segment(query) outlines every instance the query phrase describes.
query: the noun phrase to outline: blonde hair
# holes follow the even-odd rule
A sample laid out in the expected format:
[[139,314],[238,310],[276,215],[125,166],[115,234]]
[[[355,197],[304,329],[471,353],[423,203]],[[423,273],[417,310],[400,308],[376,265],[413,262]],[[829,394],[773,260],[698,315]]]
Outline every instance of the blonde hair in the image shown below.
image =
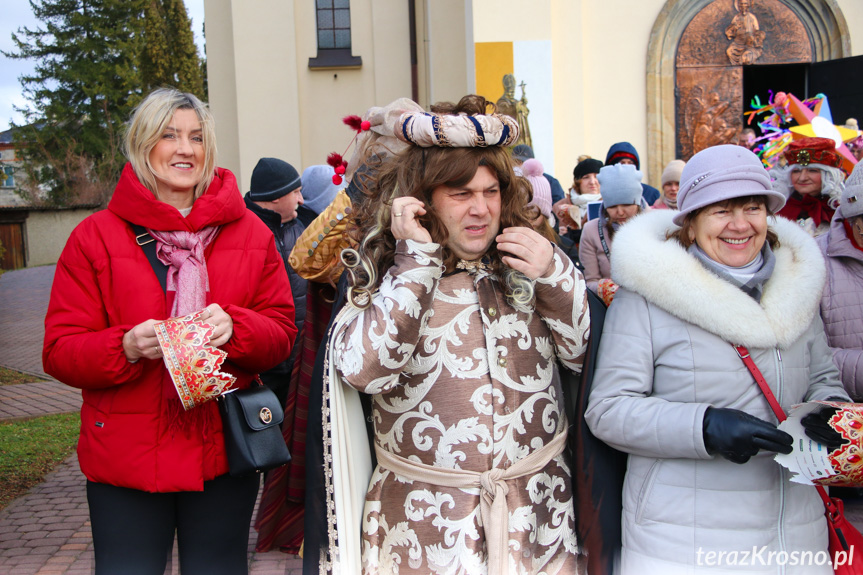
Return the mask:
[[150,161],[150,154],[174,116],[178,109],[186,109],[194,111],[201,125],[204,154],[204,162],[201,179],[196,186],[194,192],[195,199],[204,194],[213,180],[216,164],[216,148],[214,120],[206,104],[190,93],[186,93],[170,88],[159,88],[150,93],[134,110],[128,124],[124,142],[124,152],[140,182],[157,196],[157,179]]

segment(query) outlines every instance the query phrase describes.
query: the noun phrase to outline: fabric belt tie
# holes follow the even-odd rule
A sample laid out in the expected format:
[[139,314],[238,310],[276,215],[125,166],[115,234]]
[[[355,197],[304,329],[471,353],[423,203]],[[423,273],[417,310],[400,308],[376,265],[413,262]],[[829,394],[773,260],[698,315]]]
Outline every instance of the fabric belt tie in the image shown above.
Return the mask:
[[411,480],[444,487],[457,488],[481,488],[480,499],[480,514],[486,537],[488,556],[488,573],[507,575],[509,566],[508,549],[509,518],[506,497],[509,490],[506,482],[539,472],[555,457],[562,453],[566,444],[568,425],[565,418],[559,431],[549,443],[506,469],[493,469],[483,472],[440,468],[407,459],[375,446],[378,464],[394,473]]

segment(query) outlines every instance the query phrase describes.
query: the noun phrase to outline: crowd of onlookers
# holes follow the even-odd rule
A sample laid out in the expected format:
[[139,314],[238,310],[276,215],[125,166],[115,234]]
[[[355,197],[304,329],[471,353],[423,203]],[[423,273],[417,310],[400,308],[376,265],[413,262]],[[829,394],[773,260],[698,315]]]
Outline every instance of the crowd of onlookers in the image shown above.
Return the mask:
[[[661,191],[642,182],[639,154],[629,142],[620,142],[610,147],[604,163],[587,155],[580,157],[573,171],[573,182],[566,196],[559,198],[552,195],[552,221],[564,242],[572,242],[577,246],[579,263],[589,288],[598,293],[600,283],[614,291],[611,279],[610,256],[614,235],[623,223],[646,210],[678,210],[677,199],[685,161],[676,159],[666,165],[661,175]],[[786,196],[786,204],[776,215],[795,221],[815,238],[825,234],[839,205],[846,176],[842,169],[840,156],[835,152],[835,141],[824,138],[808,138],[792,142],[781,157],[780,163],[769,171],[774,188]],[[736,145],[752,150],[757,144],[754,129],[746,128],[737,136]],[[845,144],[857,159],[863,157],[863,134]],[[523,161],[520,157],[534,157],[529,147],[520,144],[514,151],[515,162]],[[553,189],[559,185],[554,177],[544,174]],[[856,120],[851,118],[845,126],[856,130]],[[823,154],[832,154],[832,161],[823,158]],[[634,167],[611,169],[616,165]],[[806,157],[806,161],[800,162],[797,157]]]
[[[768,171],[753,150],[756,133],[744,129],[736,144],[703,149],[686,162],[675,159],[661,171],[661,190],[645,184],[638,151],[628,141],[611,145],[604,159],[578,157],[568,191],[546,172],[528,145],[515,145],[508,156],[508,120],[476,112],[451,134],[466,139],[454,147],[449,139],[430,152],[407,136],[409,130],[393,132],[393,118],[406,123],[403,106],[410,104],[418,124],[430,117],[412,101],[375,109],[372,119],[387,128],[368,140],[405,133],[407,151],[366,155],[367,163],[347,165],[349,184],[339,186],[346,166],[310,166],[302,174],[284,159],[262,158],[244,198],[232,173],[216,166],[213,118],[196,96],[161,88],[143,100],[131,117],[124,147],[129,160],[107,209],[85,220],[73,233],[58,265],[46,322],[44,369],[58,379],[84,390],[79,454],[87,482],[98,573],[162,573],[177,531],[181,570],[188,573],[246,573],[248,532],[259,486],[259,476],[230,476],[216,402],[184,412],[162,362],[156,320],[190,314],[211,326],[209,344],[226,352],[223,368],[236,376],[238,388],[260,376],[285,407],[284,439],[294,455],[289,466],[267,474],[257,521],[259,551],[275,547],[295,553],[305,546],[308,572],[326,562],[332,477],[325,477],[332,420],[324,380],[337,377],[325,357],[328,326],[346,300],[358,310],[379,298],[382,277],[397,268],[344,273],[360,243],[384,245],[380,253],[422,252],[412,263],[427,282],[460,282],[450,304],[488,284],[496,304],[472,308],[476,334],[524,314],[524,345],[489,368],[485,343],[470,355],[487,369],[476,380],[491,389],[492,372],[506,375],[520,355],[535,354],[530,370],[511,387],[531,397],[544,395],[549,411],[529,421],[545,434],[548,413],[557,413],[563,403],[557,371],[538,367],[543,360],[579,370],[588,341],[599,340],[597,356],[586,363],[594,376],[585,412],[582,415],[596,438],[629,455],[622,500],[623,549],[617,567],[623,574],[698,572],[701,553],[759,548],[819,553],[827,549],[824,507],[815,489],[791,481],[773,454],[791,452],[792,438],[776,426],[776,419],[755,381],[761,377],[786,411],[799,402],[863,398],[863,169],[838,152],[835,141],[820,137],[795,140],[785,150],[780,165]],[[588,287],[608,306],[604,322],[593,323],[584,305],[589,299],[572,263]],[[420,181],[426,168],[439,171],[434,190],[398,190],[408,174]],[[472,140],[477,118],[498,129],[499,149]],[[477,394],[461,402],[492,413],[493,405],[521,397]],[[435,228],[424,218],[433,198],[454,215]],[[497,529],[496,560],[506,563],[513,544],[509,534]],[[534,317],[542,290],[568,301]],[[491,449],[478,440],[479,432],[445,430],[460,434],[459,448]],[[436,269],[434,249],[451,249],[452,269]],[[418,311],[380,305],[382,322]],[[387,365],[396,384],[422,357],[412,363]],[[549,461],[563,452],[566,426],[554,432],[558,452],[543,451]],[[463,390],[465,377],[455,365],[446,367],[455,387]],[[451,158],[461,158],[459,178],[445,179]],[[857,160],[863,155],[863,134],[847,144]],[[525,545],[534,541],[527,514],[520,520]],[[527,287],[525,301],[495,291]],[[577,545],[569,547],[558,565],[573,565]],[[824,406],[815,416],[822,424],[836,409]],[[403,348],[369,335],[377,348]],[[347,224],[364,218],[366,237]],[[472,542],[481,559],[485,546],[479,535]],[[449,233],[436,242],[424,227]],[[353,361],[380,368],[377,356]],[[382,514],[369,531],[388,529]],[[519,224],[489,231],[507,217]],[[459,320],[459,337],[466,336],[469,319]],[[459,268],[477,280],[450,277]],[[411,551],[404,570],[424,551]],[[798,573],[831,573],[804,566]],[[561,530],[574,522],[568,509]],[[400,474],[418,462],[403,460]],[[524,470],[534,491],[533,477],[543,474]],[[439,137],[439,125],[422,137]],[[558,463],[560,479],[570,472]],[[414,509],[401,510],[413,522]]]
[[[789,473],[773,462],[773,453],[791,453],[792,437],[776,427],[776,418],[755,382],[762,378],[787,413],[797,403],[820,400],[846,402],[863,397],[863,168],[847,163],[833,139],[813,137],[791,141],[778,164],[768,171],[752,151],[754,133],[742,132],[737,145],[709,147],[685,162],[675,159],[662,170],[660,198],[649,198],[634,149],[626,143],[612,145],[604,164],[585,157],[576,165],[570,196],[556,203],[560,234],[576,241],[586,285],[610,305],[601,332],[597,364],[585,420],[596,437],[628,455],[622,510],[623,548],[617,564],[620,573],[690,573],[708,567],[693,555],[706,550],[719,553],[746,548],[825,552],[824,504],[814,489],[787,481]],[[823,405],[802,421],[806,434],[834,450],[846,442],[825,424],[838,409]],[[847,146],[859,160],[862,137]],[[819,567],[807,563],[800,573],[816,573]],[[814,429],[820,425],[831,435],[827,440]],[[712,564],[733,569],[747,564]]]

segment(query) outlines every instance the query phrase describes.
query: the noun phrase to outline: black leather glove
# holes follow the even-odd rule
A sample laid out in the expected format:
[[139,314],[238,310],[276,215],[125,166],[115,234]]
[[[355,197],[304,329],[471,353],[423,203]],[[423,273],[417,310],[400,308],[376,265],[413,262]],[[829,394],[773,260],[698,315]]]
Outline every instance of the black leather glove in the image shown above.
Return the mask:
[[807,436],[823,445],[830,451],[837,449],[849,441],[844,438],[836,431],[832,428],[828,422],[839,409],[835,407],[823,406],[802,418],[801,423]]
[[708,407],[703,419],[703,439],[708,452],[712,454],[716,453],[733,462],[740,464],[745,463],[761,449],[787,454],[792,452],[793,438],[787,433],[780,430],[774,425],[742,411],[733,409]]

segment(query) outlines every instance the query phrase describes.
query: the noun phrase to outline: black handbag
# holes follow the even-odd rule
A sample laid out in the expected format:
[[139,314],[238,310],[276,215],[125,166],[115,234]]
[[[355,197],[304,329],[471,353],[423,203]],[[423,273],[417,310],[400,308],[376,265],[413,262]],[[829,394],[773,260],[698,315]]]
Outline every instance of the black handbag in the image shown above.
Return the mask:
[[243,390],[230,391],[217,398],[222,419],[226,450],[231,476],[240,476],[254,472],[265,471],[279,467],[289,462],[291,458],[280,428],[284,418],[284,412],[274,392],[259,381],[253,381],[250,388]]

